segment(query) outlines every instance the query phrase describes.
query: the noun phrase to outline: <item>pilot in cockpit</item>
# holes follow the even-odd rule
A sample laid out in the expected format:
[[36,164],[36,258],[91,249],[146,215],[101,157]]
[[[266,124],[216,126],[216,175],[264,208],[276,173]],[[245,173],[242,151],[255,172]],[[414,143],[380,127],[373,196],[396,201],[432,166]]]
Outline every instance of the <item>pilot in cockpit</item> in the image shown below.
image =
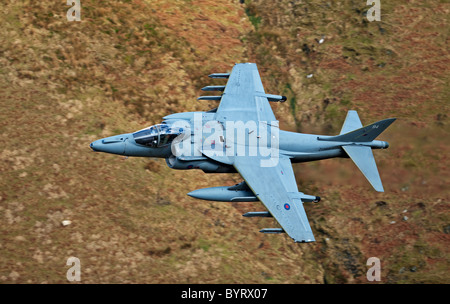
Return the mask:
[[133,133],[133,136],[136,143],[142,145],[155,148],[158,147],[163,147],[169,145],[173,140],[175,138],[183,132],[183,128],[172,128],[166,124],[159,124],[152,126]]

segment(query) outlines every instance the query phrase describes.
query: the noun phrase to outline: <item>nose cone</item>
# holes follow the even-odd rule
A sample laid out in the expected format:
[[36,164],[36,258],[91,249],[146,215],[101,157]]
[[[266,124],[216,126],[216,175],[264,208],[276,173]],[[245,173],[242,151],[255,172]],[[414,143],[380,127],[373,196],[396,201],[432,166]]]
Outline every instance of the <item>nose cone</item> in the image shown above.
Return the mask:
[[99,151],[97,150],[98,144],[95,143],[98,141],[93,141],[95,142],[90,143],[90,148],[95,152]]
[[124,155],[125,151],[127,137],[123,135],[118,135],[120,136],[115,136],[97,140],[91,143],[90,146],[91,149],[96,152],[102,152],[114,154]]
[[389,147],[389,143],[385,141],[384,142],[384,149],[390,148]]

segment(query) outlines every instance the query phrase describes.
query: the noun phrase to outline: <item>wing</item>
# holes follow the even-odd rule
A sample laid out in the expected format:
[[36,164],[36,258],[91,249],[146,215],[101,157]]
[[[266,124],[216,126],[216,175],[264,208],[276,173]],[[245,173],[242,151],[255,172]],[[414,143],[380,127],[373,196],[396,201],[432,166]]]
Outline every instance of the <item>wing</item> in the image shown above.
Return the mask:
[[[267,158],[234,154],[227,163],[232,164],[245,180],[247,184],[281,226],[286,233],[297,242],[308,242],[315,241],[303,205],[302,198],[311,197],[299,192],[297,186],[290,159],[286,157],[273,157]],[[278,128],[278,123],[268,101],[283,101],[287,99],[282,96],[266,94],[264,90],[256,64],[252,63],[235,64],[230,74],[212,74],[213,78],[229,78],[225,88],[209,87],[203,89],[208,90],[224,90],[220,104],[216,112],[216,120],[223,123],[228,121],[257,122],[267,122],[265,128],[275,127],[275,132]],[[223,162],[223,159],[219,159],[207,151],[203,150],[204,154],[213,159]],[[247,135],[260,133],[261,129],[257,125],[256,130],[249,131]],[[263,230],[263,232],[279,232],[279,228]],[[230,143],[231,139],[226,138],[226,142]]]
[[265,122],[277,121],[270,106],[268,98],[276,99],[281,96],[265,94],[263,86],[256,64],[252,63],[242,63],[234,66],[230,75],[222,96],[221,101],[216,113],[216,119],[223,122],[228,120],[241,121],[245,122],[250,120],[255,121],[267,121]]
[[[242,156],[235,158],[234,166],[244,179],[247,184],[272,215],[278,222],[286,233],[297,242],[311,242],[315,241],[314,237],[305,212],[301,198],[302,194],[298,190],[290,159],[282,157],[278,158],[271,158],[272,166],[261,166],[259,157],[248,157]],[[274,231],[270,229],[266,232]]]

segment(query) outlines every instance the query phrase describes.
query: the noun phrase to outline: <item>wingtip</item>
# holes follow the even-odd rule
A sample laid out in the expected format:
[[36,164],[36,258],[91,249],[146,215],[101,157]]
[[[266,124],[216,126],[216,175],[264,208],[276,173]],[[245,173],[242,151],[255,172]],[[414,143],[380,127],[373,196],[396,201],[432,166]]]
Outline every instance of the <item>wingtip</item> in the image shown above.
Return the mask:
[[292,237],[295,243],[307,243],[314,242],[316,241],[314,236],[312,232],[307,232],[300,235],[299,235],[296,237]]
[[375,182],[371,180],[369,180],[370,183],[374,189],[375,190],[378,192],[382,193],[384,192],[384,188],[382,184],[381,183],[381,179],[380,179],[378,184]]

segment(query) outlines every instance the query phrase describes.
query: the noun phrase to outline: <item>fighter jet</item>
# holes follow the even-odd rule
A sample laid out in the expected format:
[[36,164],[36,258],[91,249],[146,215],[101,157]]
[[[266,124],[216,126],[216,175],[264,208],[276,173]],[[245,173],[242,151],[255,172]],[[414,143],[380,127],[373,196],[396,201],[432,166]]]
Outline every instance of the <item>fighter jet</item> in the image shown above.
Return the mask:
[[349,110],[339,135],[332,136],[297,133],[281,130],[272,110],[269,102],[284,102],[287,97],[265,93],[256,63],[240,63],[233,66],[231,73],[215,73],[208,76],[212,78],[227,79],[226,84],[203,87],[202,91],[219,91],[220,95],[199,96],[198,100],[219,101],[218,107],[206,112],[188,112],[171,114],[163,118],[162,123],[132,133],[122,134],[97,140],[89,144],[93,151],[110,153],[128,156],[165,158],[167,164],[170,168],[181,170],[199,169],[207,173],[239,173],[243,181],[237,185],[198,189],[187,194],[192,197],[205,200],[235,202],[261,201],[267,210],[244,213],[244,217],[273,217],[281,227],[261,229],[262,233],[285,233],[296,242],[311,242],[315,241],[303,204],[307,202],[320,202],[319,196],[305,194],[299,191],[293,169],[292,164],[338,157],[349,158],[354,162],[376,191],[384,192],[372,151],[372,149],[387,149],[390,145],[384,141],[375,140],[396,118],[391,118],[382,120],[363,127],[356,111]]

